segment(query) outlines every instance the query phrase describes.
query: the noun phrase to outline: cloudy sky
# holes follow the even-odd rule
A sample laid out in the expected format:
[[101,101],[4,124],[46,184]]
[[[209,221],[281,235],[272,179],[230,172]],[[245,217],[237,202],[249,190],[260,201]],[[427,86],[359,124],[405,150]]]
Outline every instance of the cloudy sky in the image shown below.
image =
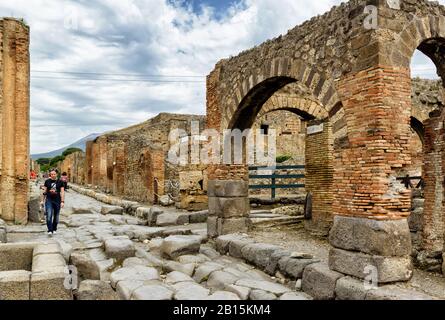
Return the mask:
[[[315,15],[323,13],[342,1],[336,0],[101,0],[0,0],[0,16],[23,17],[31,28],[31,153],[47,152],[65,146],[92,133],[109,131],[143,121],[161,112],[192,113],[205,114],[205,76],[211,71],[218,60],[237,53],[283,33]],[[413,61],[414,75],[432,78],[436,77],[434,68],[428,59],[416,55]]]

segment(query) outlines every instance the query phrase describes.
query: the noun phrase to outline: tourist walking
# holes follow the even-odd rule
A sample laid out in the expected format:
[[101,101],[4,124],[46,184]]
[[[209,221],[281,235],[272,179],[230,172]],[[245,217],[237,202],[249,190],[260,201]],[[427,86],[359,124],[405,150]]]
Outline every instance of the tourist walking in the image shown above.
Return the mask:
[[45,204],[46,214],[46,220],[48,231],[48,235],[54,235],[57,231],[57,226],[59,221],[59,217],[60,211],[64,206],[65,188],[65,183],[57,178],[57,174],[56,170],[51,170],[49,179],[45,181],[44,187],[44,191],[43,195],[42,204]]

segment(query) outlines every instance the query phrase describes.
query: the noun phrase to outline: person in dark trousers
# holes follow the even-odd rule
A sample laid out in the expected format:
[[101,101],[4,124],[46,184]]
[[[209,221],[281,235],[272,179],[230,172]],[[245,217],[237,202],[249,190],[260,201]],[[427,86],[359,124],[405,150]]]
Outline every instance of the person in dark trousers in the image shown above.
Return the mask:
[[61,179],[64,183],[64,190],[67,191],[68,189],[68,176],[66,172],[63,172],[61,176]]
[[59,217],[60,211],[64,206],[65,189],[65,185],[63,181],[57,179],[57,174],[56,170],[51,170],[49,179],[45,181],[44,188],[44,192],[43,197],[42,204],[45,203],[46,213],[46,219],[48,231],[48,235],[54,235],[57,231],[57,226],[59,221]]

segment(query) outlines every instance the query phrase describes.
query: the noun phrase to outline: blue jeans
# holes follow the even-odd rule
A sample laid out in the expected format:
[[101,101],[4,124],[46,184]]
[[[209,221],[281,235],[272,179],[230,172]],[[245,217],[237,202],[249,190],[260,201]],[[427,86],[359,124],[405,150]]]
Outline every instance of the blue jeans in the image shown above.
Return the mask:
[[61,207],[61,202],[56,200],[51,200],[47,199],[46,202],[46,220],[47,224],[48,232],[52,232],[57,231],[57,227],[59,220],[59,215]]

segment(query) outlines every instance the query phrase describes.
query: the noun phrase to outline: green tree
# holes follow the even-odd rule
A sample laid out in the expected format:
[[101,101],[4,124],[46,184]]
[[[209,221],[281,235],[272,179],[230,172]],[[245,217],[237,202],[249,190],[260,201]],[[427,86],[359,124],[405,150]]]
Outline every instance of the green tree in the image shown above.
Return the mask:
[[63,157],[65,157],[73,153],[78,152],[82,152],[82,150],[78,148],[69,148],[65,150],[62,154]]

